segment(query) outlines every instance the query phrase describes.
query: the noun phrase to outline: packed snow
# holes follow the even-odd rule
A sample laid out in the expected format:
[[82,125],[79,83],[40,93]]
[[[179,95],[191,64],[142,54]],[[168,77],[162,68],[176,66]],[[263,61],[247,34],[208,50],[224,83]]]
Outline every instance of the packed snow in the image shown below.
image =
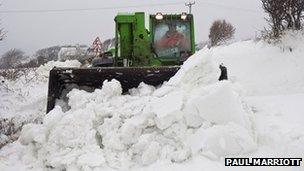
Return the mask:
[[[43,78],[32,83],[24,89],[31,90],[26,97],[29,101],[24,101],[16,103],[16,109],[7,105],[1,108],[1,117],[15,118],[28,112],[37,118],[41,118],[40,122],[31,122],[23,126],[18,140],[3,147],[0,151],[0,170],[7,170],[23,169],[30,170],[52,169],[61,170],[92,170],[97,169],[110,170],[114,169],[127,170],[131,169],[138,170],[228,170],[224,165],[224,157],[301,157],[304,153],[303,145],[304,141],[303,126],[304,121],[302,105],[304,98],[304,71],[303,66],[304,36],[288,34],[280,45],[270,45],[262,41],[247,41],[209,49],[205,48],[194,55],[183,65],[176,75],[160,87],[154,87],[141,83],[138,88],[131,89],[129,95],[122,95],[122,89],[120,84],[117,80],[105,81],[102,88],[90,93],[83,90],[74,89],[68,94],[70,110],[65,111],[58,104],[51,112],[44,116],[47,86],[47,71],[56,64],[49,63],[37,69],[36,73]],[[221,62],[228,67],[228,81],[218,81],[220,71],[218,66]],[[12,94],[7,95],[9,103],[19,98]],[[268,168],[258,167],[265,170],[274,169],[294,170],[299,168]],[[78,66],[78,64],[71,62],[68,66]],[[241,169],[254,170],[257,168],[236,168]]]

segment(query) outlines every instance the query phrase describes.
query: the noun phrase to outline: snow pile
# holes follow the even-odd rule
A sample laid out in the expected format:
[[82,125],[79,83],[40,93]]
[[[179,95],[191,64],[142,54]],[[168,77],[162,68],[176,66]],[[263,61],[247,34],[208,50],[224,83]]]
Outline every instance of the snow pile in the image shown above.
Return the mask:
[[34,68],[26,69],[22,75],[16,80],[11,80],[1,77],[0,78],[0,120],[0,128],[1,132],[0,137],[0,147],[12,139],[19,137],[12,134],[18,133],[24,123],[34,122],[38,123],[41,122],[43,117],[45,113],[47,92],[47,87],[49,72],[54,66],[61,67],[65,66],[68,67],[79,67],[80,63],[76,61],[57,62],[51,61],[42,66],[38,68]]
[[71,109],[65,112],[58,106],[44,117],[43,124],[30,124],[23,127],[19,142],[27,146],[22,159],[24,163],[33,167],[46,167],[60,169],[70,169],[117,168],[124,169],[147,165],[157,162],[182,162],[197,155],[203,155],[216,160],[225,156],[240,155],[255,150],[256,146],[251,114],[242,100],[242,92],[238,86],[227,81],[218,82],[219,72],[218,65],[214,64],[210,57],[204,56],[203,52],[199,52],[188,60],[171,80],[158,89],[142,83],[137,89],[130,90],[130,95],[121,95],[122,91],[121,84],[117,80],[105,81],[102,90],[98,89],[91,93],[75,89],[68,94]]
[[36,72],[37,72],[40,78],[44,78],[43,81],[43,82],[47,82],[48,81],[49,73],[50,70],[55,67],[70,67],[74,68],[72,67],[78,68],[82,65],[81,64],[79,61],[75,60],[68,60],[64,62],[56,61],[50,61],[47,63],[38,68]]

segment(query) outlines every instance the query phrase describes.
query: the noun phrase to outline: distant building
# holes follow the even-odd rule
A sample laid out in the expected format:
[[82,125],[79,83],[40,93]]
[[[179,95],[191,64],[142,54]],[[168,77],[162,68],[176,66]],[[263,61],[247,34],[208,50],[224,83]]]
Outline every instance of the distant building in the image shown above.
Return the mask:
[[64,45],[66,46],[61,46],[61,48],[59,52],[58,53],[58,60],[60,61],[73,60],[77,60],[82,61],[86,59],[88,55],[88,51],[89,47],[86,45]]

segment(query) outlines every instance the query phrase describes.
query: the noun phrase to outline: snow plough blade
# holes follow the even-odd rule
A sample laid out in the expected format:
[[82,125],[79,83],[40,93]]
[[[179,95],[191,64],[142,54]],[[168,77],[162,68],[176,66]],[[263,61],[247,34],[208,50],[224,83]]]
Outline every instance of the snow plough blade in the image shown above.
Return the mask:
[[150,85],[157,86],[170,79],[179,70],[180,66],[172,66],[168,67],[111,67],[89,68],[53,68],[50,72],[49,78],[47,106],[47,113],[53,109],[55,105],[57,99],[67,99],[66,95],[71,89],[76,88],[84,90],[91,92],[97,88],[101,88],[104,81],[114,79],[118,80],[121,84],[124,93],[128,92],[129,89],[137,87],[141,82],[143,82]]

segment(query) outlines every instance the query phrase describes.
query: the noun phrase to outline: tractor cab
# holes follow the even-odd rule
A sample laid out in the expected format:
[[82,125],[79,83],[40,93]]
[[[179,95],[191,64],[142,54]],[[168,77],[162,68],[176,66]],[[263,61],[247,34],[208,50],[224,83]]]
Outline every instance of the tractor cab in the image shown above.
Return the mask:
[[155,14],[157,15],[150,15],[150,28],[152,45],[154,54],[162,63],[169,64],[176,64],[184,62],[188,57],[195,53],[195,49],[194,30],[193,15],[184,13],[180,14],[168,14],[164,15],[160,13]]
[[179,65],[195,52],[194,25],[193,15],[184,13],[178,14],[167,14],[157,13],[149,16],[149,32],[145,26],[145,12],[137,12],[135,13],[120,13],[115,17],[116,29],[116,43],[115,50],[116,48],[115,62],[114,66],[158,66]]

